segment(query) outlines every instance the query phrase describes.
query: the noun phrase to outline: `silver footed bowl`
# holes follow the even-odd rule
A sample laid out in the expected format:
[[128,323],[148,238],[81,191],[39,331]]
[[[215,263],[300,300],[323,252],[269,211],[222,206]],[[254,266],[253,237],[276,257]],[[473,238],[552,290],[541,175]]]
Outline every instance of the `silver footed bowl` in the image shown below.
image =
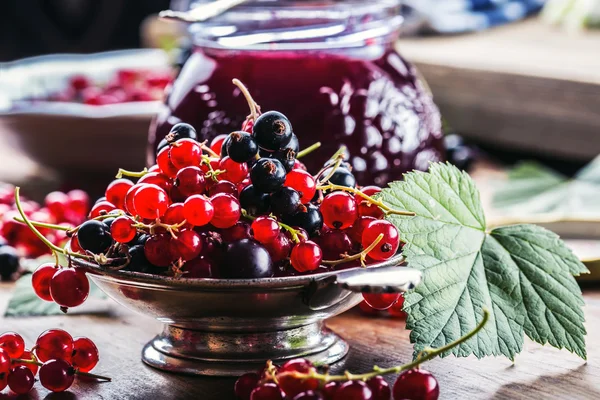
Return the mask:
[[164,329],[143,348],[142,359],[147,365],[166,371],[188,374],[219,376],[238,376],[248,371],[257,370],[268,360],[278,363],[297,357],[305,357],[316,363],[335,363],[346,355],[350,347],[344,340],[324,326],[324,321],[357,305],[362,299],[361,292],[383,293],[404,292],[416,286],[422,278],[419,271],[400,265],[403,260],[400,255],[389,260],[363,268],[359,267],[346,270],[299,276],[252,279],[196,279],[163,277],[125,271],[111,271],[81,260],[72,260],[76,265],[86,270],[94,283],[110,297],[122,305],[141,314],[154,318],[164,323]]

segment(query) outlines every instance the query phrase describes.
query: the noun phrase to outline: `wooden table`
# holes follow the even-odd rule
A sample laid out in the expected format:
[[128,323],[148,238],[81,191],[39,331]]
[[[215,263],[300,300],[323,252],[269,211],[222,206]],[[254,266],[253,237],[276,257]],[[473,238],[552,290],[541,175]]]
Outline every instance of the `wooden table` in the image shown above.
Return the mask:
[[[95,372],[113,377],[113,383],[76,383],[67,393],[51,395],[37,383],[31,395],[31,399],[109,399],[178,399],[223,400],[234,399],[232,391],[234,380],[227,378],[210,378],[179,376],[160,372],[144,365],[140,359],[141,347],[160,330],[160,323],[131,313],[113,302],[103,314],[21,318],[0,318],[0,331],[15,330],[24,336],[29,347],[43,330],[57,327],[67,330],[74,336],[87,336],[93,339],[99,347],[101,360]],[[514,364],[505,358],[459,359],[452,357],[430,361],[425,368],[434,373],[441,385],[441,399],[600,399],[600,290],[585,291],[586,304],[588,363],[567,352],[527,342],[523,352],[517,356]],[[367,371],[374,365],[385,367],[405,362],[410,359],[412,350],[403,321],[399,319],[366,317],[352,311],[329,321],[329,326],[349,341],[352,349],[348,357],[336,366],[336,370],[347,368],[354,372]],[[0,314],[2,316],[12,288],[12,284],[0,284]],[[11,399],[10,395],[0,395],[0,400]]]

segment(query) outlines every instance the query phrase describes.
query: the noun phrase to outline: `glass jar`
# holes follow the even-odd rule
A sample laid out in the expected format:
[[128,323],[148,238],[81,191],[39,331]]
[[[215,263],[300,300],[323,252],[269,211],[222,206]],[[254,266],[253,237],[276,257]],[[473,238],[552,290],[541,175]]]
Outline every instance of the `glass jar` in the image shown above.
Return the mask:
[[320,140],[322,147],[302,160],[314,174],[342,144],[348,147],[353,171],[360,184],[384,184],[413,169],[427,169],[429,162],[443,159],[442,131],[439,112],[413,67],[399,55],[394,46],[402,22],[399,0],[253,0],[204,23],[192,24],[190,30],[195,48],[173,85],[166,100],[166,106],[153,123],[149,135],[150,148],[149,157],[152,162],[158,144],[174,124],[183,121],[191,124],[198,130],[199,140],[210,140],[217,135],[239,130],[249,111],[246,101],[231,81],[237,77],[247,86],[263,111],[278,110],[289,117],[302,149]]

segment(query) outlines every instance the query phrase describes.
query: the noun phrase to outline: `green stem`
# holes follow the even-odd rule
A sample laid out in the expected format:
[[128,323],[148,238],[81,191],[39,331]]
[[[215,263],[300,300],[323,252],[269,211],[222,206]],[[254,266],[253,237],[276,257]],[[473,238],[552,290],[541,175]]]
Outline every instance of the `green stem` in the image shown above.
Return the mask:
[[317,142],[312,145],[300,151],[296,156],[297,159],[299,159],[318,149],[320,146],[321,148],[321,142]]
[[81,258],[90,261],[94,260],[94,258],[89,256],[83,255],[76,253],[72,253],[65,249],[59,247],[50,242],[44,235],[40,233],[27,217],[24,212],[20,200],[20,187],[15,187],[15,204],[24,222],[35,235],[45,244],[53,251],[59,253],[72,256],[73,257]]
[[130,171],[123,169],[119,168],[117,175],[116,173],[116,178],[119,179],[125,176],[138,178],[142,177],[148,173],[148,169],[144,168],[143,170],[138,172]]
[[[299,237],[300,233],[299,231],[284,223],[274,218],[276,220],[280,227],[284,229],[290,233],[292,241],[294,241],[294,243],[299,243],[300,241]],[[246,218],[251,220],[255,220],[257,217],[252,216],[248,214],[246,210],[242,209],[242,215]]]
[[[30,221],[32,225],[36,227],[52,229],[56,230],[69,231],[73,229],[74,228],[70,227],[59,225],[47,223],[32,221]],[[12,218],[17,222],[26,224],[25,220],[21,218],[17,217]]]
[[251,114],[250,113],[250,118],[255,121],[258,117],[258,110],[259,108],[256,102],[255,102],[246,86],[238,79],[232,79],[232,83],[239,88],[241,92],[244,96],[249,106]]
[[409,216],[413,216],[417,215],[413,212],[400,210],[395,210],[386,205],[380,201],[376,200],[357,189],[345,186],[329,183],[325,185],[317,186],[317,190],[339,190],[349,192],[354,194],[364,199],[370,203],[380,207],[384,211],[386,215],[394,214],[395,215]]
[[442,347],[435,349],[428,349],[423,351],[423,355],[409,363],[402,365],[384,369],[374,367],[374,371],[367,373],[355,375],[347,372],[343,375],[336,375],[320,374],[313,371],[308,373],[290,372],[285,372],[277,375],[280,380],[282,376],[288,375],[300,380],[309,379],[316,379],[325,383],[334,381],[360,380],[365,381],[380,375],[395,374],[418,367],[422,363],[430,360],[438,356],[467,341],[478,333],[485,325],[489,319],[489,311],[483,308],[483,317],[479,324],[469,333],[454,341]]
[[384,236],[383,234],[379,234],[377,238],[365,249],[361,252],[355,255],[351,256],[347,256],[342,258],[338,260],[332,261],[323,260],[321,264],[335,266],[344,263],[360,259],[362,267],[366,267],[366,256],[380,243]]
[[202,142],[204,143],[201,143],[201,149],[209,154],[213,157],[220,158],[220,155],[219,155],[215,152],[208,146],[207,147],[206,142]]

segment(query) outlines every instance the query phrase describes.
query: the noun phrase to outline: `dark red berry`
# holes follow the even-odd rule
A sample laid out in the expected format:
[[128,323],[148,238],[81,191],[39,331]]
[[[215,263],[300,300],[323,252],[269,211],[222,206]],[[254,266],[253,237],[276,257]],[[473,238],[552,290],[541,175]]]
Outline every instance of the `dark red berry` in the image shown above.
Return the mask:
[[241,213],[241,207],[238,200],[233,196],[221,193],[211,197],[211,202],[214,208],[214,214],[210,224],[218,228],[227,228],[233,226],[240,219]]
[[345,192],[338,191],[328,194],[323,200],[320,209],[323,219],[325,225],[333,229],[345,229],[351,226],[355,222],[358,217],[358,214],[356,202],[353,196]]
[[370,379],[366,382],[367,385],[371,390],[373,394],[373,400],[390,400],[391,396],[391,389],[388,383],[381,376],[377,376]]
[[251,393],[250,400],[283,400],[284,396],[279,386],[274,383],[266,383],[261,385],[254,389]]
[[202,195],[194,195],[185,200],[183,212],[185,218],[187,222],[194,226],[205,226],[212,220],[215,212],[214,207],[210,199]]
[[250,400],[250,396],[252,391],[257,387],[260,379],[257,373],[246,373],[237,379],[234,386],[234,392],[238,399],[243,400]]
[[395,400],[437,400],[439,396],[439,386],[435,377],[428,371],[421,369],[414,369],[405,371],[398,376],[393,386],[393,395]]
[[[383,210],[377,206],[371,203],[360,196],[355,194],[355,199],[358,206],[358,212],[360,216],[369,216],[373,217],[377,219],[383,218],[384,214]],[[361,192],[368,196],[372,197],[374,195],[382,191],[381,187],[376,186],[368,186],[361,189]]]
[[73,339],[70,334],[69,334],[63,330],[57,329],[51,329],[42,333],[38,338],[36,342],[35,351],[37,357],[41,362],[45,362],[51,359],[59,359],[70,360],[73,350]]
[[318,268],[322,260],[322,250],[317,244],[311,241],[306,241],[296,244],[293,248],[291,254],[291,263],[295,270],[299,272],[305,272],[314,270]]
[[373,395],[371,389],[367,385],[367,384],[361,381],[348,381],[341,385],[336,392],[333,400],[373,400]]
[[25,350],[25,343],[21,335],[14,332],[6,332],[0,335],[0,348],[6,351],[11,358],[20,358]]
[[60,359],[53,359],[44,363],[39,370],[39,379],[43,387],[53,392],[62,392],[71,387],[75,377],[75,370],[67,361]]
[[71,360],[74,367],[83,372],[89,372],[96,366],[99,360],[99,355],[98,350],[94,343],[88,338],[82,337],[74,338],[73,347],[73,351]]
[[185,262],[191,260],[199,256],[202,250],[202,241],[199,234],[192,230],[185,230],[177,233],[177,238],[172,238],[170,241],[170,252],[174,259],[182,258]]
[[137,233],[137,229],[133,226],[135,222],[130,218],[126,216],[122,216],[116,218],[112,223],[110,229],[112,238],[116,241],[120,243],[127,243],[134,239]]
[[51,279],[50,284],[50,293],[52,298],[59,306],[67,308],[75,307],[81,305],[88,297],[90,289],[89,281],[84,271],[78,268],[62,268],[57,271]]
[[373,293],[363,293],[363,297],[365,302],[371,307],[376,310],[386,310],[393,306],[400,297],[400,293],[379,293],[381,294]]
[[277,221],[273,218],[264,216],[260,216],[253,221],[251,227],[254,238],[259,242],[263,244],[267,244],[275,240],[278,236],[280,232],[280,227]]
[[361,240],[363,248],[369,247],[378,237],[381,233],[383,236],[382,240],[367,255],[374,260],[385,260],[390,258],[397,253],[400,243],[399,235],[397,228],[389,222],[384,220],[377,220],[372,222],[363,230],[362,240]]
[[198,194],[203,194],[206,188],[204,173],[198,166],[190,166],[189,167],[185,167],[178,171],[175,181],[175,184],[182,195],[186,197]]
[[55,273],[58,271],[58,267],[52,263],[47,263],[39,266],[34,272],[32,276],[32,286],[37,296],[46,301],[53,301],[50,292],[50,282]]
[[23,395],[29,393],[34,385],[35,379],[34,375],[30,369],[24,366],[18,366],[13,368],[8,377],[7,383],[11,391],[19,395]]
[[150,237],[144,245],[144,253],[148,261],[152,264],[159,267],[167,267],[175,260],[171,253],[170,244],[171,236],[167,234],[158,234]]

